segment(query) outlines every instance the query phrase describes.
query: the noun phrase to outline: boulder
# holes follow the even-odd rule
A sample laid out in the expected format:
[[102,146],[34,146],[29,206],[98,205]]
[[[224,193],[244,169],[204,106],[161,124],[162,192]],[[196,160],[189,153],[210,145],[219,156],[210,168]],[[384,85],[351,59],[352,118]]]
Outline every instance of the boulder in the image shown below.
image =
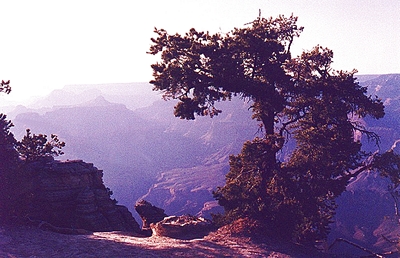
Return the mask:
[[215,228],[214,227],[211,221],[207,219],[200,217],[188,215],[184,215],[180,216],[172,216],[164,218],[163,220],[154,224],[151,224],[151,228],[154,235],[159,236],[182,239],[187,239],[202,238]]
[[141,218],[142,220],[142,230],[145,231],[150,230],[150,226],[152,223],[156,223],[162,220],[169,215],[166,215],[163,209],[159,208],[144,200],[139,200],[135,205],[135,209]]

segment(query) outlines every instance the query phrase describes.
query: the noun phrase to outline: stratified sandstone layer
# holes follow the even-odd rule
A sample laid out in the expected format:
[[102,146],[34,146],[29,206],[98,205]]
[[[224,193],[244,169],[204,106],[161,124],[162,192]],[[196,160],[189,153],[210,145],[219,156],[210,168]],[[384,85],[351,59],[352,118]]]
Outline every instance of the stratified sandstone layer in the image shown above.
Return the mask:
[[139,226],[127,208],[116,204],[116,201],[110,198],[110,190],[103,184],[103,172],[90,163],[83,162],[82,160],[59,161],[51,159],[48,159],[30,164],[27,168],[32,178],[31,190],[27,191],[31,196],[24,196],[31,199],[30,206],[27,210],[27,215],[30,220],[46,222],[58,227],[73,228],[79,228],[94,231],[123,231],[140,232]]

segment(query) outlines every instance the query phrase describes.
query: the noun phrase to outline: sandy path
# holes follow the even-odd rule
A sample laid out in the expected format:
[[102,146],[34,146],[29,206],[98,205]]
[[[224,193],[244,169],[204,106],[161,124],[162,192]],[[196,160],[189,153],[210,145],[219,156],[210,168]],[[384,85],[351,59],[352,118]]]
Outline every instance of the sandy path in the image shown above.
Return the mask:
[[135,236],[120,232],[96,232],[90,235],[68,235],[42,230],[36,227],[10,227],[0,228],[0,258],[44,258],[55,257],[59,258],[70,257],[86,257],[90,258],[115,257],[167,257],[250,257],[255,258],[260,257],[283,258],[293,257],[304,258],[311,257],[315,258],[320,257],[333,257],[307,249],[301,248],[291,245],[274,244],[270,245],[263,244],[258,245],[251,242],[246,238],[242,238],[226,237],[225,234],[213,233],[201,239],[185,240],[154,236],[150,237],[145,237]]
[[6,228],[0,229],[0,257],[11,257],[15,258],[26,257],[32,258],[37,257],[55,257],[59,258],[66,257],[169,257],[294,257],[276,252],[268,251],[264,248],[250,244],[247,240],[227,239],[211,240],[210,238],[189,240],[181,240],[155,236],[146,238],[134,236],[117,232],[97,232],[91,235],[65,235],[34,228],[16,227],[18,228]]

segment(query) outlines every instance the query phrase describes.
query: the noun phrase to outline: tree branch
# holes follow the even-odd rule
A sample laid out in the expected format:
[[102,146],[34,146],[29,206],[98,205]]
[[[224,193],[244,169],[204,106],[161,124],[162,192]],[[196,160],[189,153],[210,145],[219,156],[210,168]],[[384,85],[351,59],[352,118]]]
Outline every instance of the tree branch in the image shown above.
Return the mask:
[[364,251],[376,257],[383,258],[385,257],[368,249],[355,243],[345,239],[341,238],[337,238],[329,247],[328,250],[330,250],[335,244],[339,242],[343,242],[355,247]]

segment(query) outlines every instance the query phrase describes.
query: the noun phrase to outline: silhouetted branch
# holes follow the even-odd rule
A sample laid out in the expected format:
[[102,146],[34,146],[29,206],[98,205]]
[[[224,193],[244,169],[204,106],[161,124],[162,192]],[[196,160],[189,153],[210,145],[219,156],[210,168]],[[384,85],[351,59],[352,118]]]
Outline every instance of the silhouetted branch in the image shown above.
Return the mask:
[[4,93],[9,94],[11,91],[10,80],[6,81],[6,83],[3,79],[0,84],[0,92],[6,92]]
[[374,256],[375,257],[383,258],[385,257],[368,249],[355,243],[345,239],[341,238],[337,238],[329,247],[328,250],[330,250],[335,244],[339,242],[343,242],[355,247],[368,253]]

